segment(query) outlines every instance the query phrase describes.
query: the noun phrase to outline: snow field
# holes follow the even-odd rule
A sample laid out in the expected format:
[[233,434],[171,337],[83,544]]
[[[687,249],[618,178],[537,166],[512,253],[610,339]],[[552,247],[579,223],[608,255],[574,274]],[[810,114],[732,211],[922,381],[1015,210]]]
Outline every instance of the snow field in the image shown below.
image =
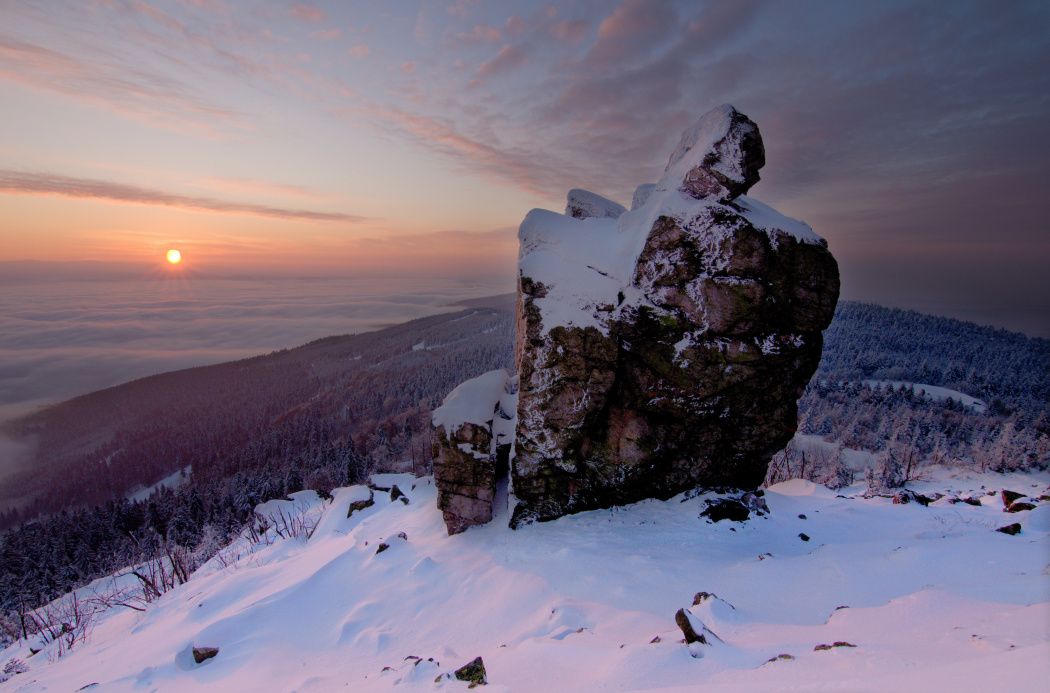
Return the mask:
[[[0,666],[17,656],[31,667],[0,686],[0,691],[76,690],[95,682],[99,691],[297,691],[466,690],[467,683],[435,678],[482,656],[492,691],[996,690],[1006,674],[1013,687],[1034,687],[1050,675],[1050,503],[1021,513],[1004,513],[999,490],[1006,487],[1036,498],[1050,486],[1050,473],[965,475],[936,469],[931,480],[909,486],[919,492],[981,497],[982,506],[948,503],[893,505],[890,499],[854,497],[860,486],[837,493],[798,479],[771,487],[765,495],[771,513],[742,523],[709,523],[697,517],[712,493],[589,512],[511,531],[498,522],[447,538],[430,478],[383,474],[377,486],[396,484],[410,499],[407,505],[361,486],[337,490],[329,502],[308,491],[260,506],[260,511],[301,514],[311,534],[280,538],[270,528],[253,547],[243,538],[142,612],[116,608],[102,614],[89,639],[51,664],[22,643],[0,653]],[[682,644],[674,612],[691,607],[692,615],[719,637],[710,646]],[[191,647],[219,647],[219,655],[199,665],[193,662]],[[349,505],[372,496],[375,504],[346,518]],[[1025,527],[1016,537],[992,531],[1013,521]],[[692,608],[693,595],[702,590],[718,596]],[[840,641],[856,646],[814,651],[815,646]]]

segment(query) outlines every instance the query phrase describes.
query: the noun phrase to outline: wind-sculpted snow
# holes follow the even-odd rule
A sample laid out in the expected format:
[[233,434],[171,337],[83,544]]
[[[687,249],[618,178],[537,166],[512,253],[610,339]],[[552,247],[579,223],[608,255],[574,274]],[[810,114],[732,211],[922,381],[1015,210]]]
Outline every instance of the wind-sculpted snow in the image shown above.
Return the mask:
[[[54,643],[31,657],[36,638],[0,650],[0,670],[17,658],[29,668],[0,686],[0,690],[188,693],[195,691],[461,691],[468,685],[443,677],[481,656],[491,691],[788,690],[1000,690],[1005,676],[1017,690],[1039,690],[1050,675],[1050,603],[1046,591],[1047,502],[1019,513],[1004,513],[1000,488],[1035,497],[1050,486],[1049,474],[964,474],[937,467],[913,490],[930,497],[946,494],[928,507],[860,496],[863,485],[835,492],[798,480],[769,488],[764,495],[770,513],[740,522],[708,523],[698,515],[717,494],[700,494],[582,513],[513,530],[496,521],[450,538],[435,504],[437,491],[430,478],[384,477],[376,487],[396,486],[406,493],[407,504],[361,486],[335,490],[331,502],[305,492],[264,509],[302,514],[308,534],[278,536],[275,527],[230,545],[184,583],[138,611],[116,607],[99,613],[89,637],[56,660]],[[708,644],[685,645],[674,618],[679,609],[688,611],[693,627],[708,632]],[[1005,518],[1024,527],[1016,537],[993,531]],[[193,648],[217,648],[217,656],[196,665]],[[350,503],[370,495],[375,503],[346,517]],[[102,580],[78,593],[82,601],[108,589]],[[950,502],[953,497],[979,497],[979,505]]]

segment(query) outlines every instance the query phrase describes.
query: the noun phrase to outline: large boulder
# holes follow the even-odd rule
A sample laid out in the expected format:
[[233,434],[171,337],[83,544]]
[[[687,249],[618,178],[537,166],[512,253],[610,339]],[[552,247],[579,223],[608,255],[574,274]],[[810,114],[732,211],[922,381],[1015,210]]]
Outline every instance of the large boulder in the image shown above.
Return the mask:
[[566,215],[543,210],[530,211],[520,228],[516,355],[520,384],[512,476],[517,505],[512,524],[651,498],[666,498],[695,486],[757,487],[763,480],[770,457],[790,440],[797,426],[797,401],[821,358],[822,331],[831,322],[839,291],[838,268],[825,242],[808,227],[743,194],[758,180],[765,154],[757,125],[727,104],[708,113],[684,133],[659,182],[640,186],[629,211],[596,195],[572,190]]
[[516,379],[503,370],[496,370],[462,383],[445,398],[443,404],[433,412],[432,422],[435,429],[434,456],[434,473],[438,496],[438,504],[450,536],[464,531],[472,526],[489,522],[493,516],[497,480],[507,476],[510,450],[513,442],[516,401]]

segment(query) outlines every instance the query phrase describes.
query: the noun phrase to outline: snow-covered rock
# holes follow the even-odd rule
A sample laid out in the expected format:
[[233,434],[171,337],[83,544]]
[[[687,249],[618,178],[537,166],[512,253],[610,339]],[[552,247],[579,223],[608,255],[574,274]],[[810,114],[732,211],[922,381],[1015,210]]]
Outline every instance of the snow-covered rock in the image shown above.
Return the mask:
[[568,194],[565,215],[580,219],[592,217],[599,218],[610,218],[615,219],[628,210],[620,204],[588,191],[580,189],[571,189]]
[[441,510],[450,535],[461,532],[472,526],[489,522],[493,516],[497,479],[506,477],[514,431],[514,419],[516,408],[517,379],[500,368],[463,383],[445,397],[443,404],[433,412],[432,421],[436,431],[434,447],[434,472],[438,491],[438,506]]
[[630,212],[593,194],[571,190],[565,216],[543,210],[531,210],[520,226],[518,323],[516,346],[520,390],[512,475],[517,505],[514,523],[654,497],[665,498],[697,485],[758,486],[772,454],[786,444],[797,425],[797,400],[820,360],[823,330],[832,318],[839,291],[838,268],[824,241],[807,226],[743,195],[757,180],[765,155],[757,125],[727,104],[711,111],[684,132],[659,182],[638,187]]

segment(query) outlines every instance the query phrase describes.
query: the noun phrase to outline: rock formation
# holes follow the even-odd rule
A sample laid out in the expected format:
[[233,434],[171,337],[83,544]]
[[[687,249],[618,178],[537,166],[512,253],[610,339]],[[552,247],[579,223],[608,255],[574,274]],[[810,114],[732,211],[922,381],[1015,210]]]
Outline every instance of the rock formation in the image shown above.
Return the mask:
[[684,133],[659,182],[638,186],[630,210],[588,191],[571,190],[565,214],[533,209],[521,224],[516,346],[517,380],[498,370],[461,384],[433,414],[437,435],[434,469],[440,504],[450,535],[492,519],[497,483],[511,460],[510,476],[517,503],[511,524],[556,518],[564,514],[652,498],[667,498],[696,486],[757,487],[763,480],[770,457],[790,440],[797,426],[797,400],[820,361],[823,329],[831,322],[839,291],[838,267],[826,244],[810,227],[744,195],[757,180],[766,158],[757,125],[727,104],[708,113]]
[[[708,113],[684,133],[659,182],[638,187],[630,211],[591,192],[572,190],[565,215],[533,209],[520,226],[519,282],[516,353],[520,385],[512,480],[517,502],[513,524],[653,497],[666,498],[697,485],[754,488],[762,482],[770,456],[790,440],[797,426],[797,400],[820,360],[823,330],[832,318],[839,291],[838,268],[824,241],[807,226],[743,195],[758,179],[765,157],[758,126],[727,104]],[[476,428],[448,432],[459,448],[488,445]]]
[[514,414],[516,407],[516,378],[511,377],[503,370],[496,370],[462,383],[445,398],[442,406],[434,411],[432,420],[435,428],[434,461],[435,482],[439,492],[438,501],[449,535],[457,534],[474,525],[486,523],[492,519],[498,479],[507,477],[508,459],[514,435]]

